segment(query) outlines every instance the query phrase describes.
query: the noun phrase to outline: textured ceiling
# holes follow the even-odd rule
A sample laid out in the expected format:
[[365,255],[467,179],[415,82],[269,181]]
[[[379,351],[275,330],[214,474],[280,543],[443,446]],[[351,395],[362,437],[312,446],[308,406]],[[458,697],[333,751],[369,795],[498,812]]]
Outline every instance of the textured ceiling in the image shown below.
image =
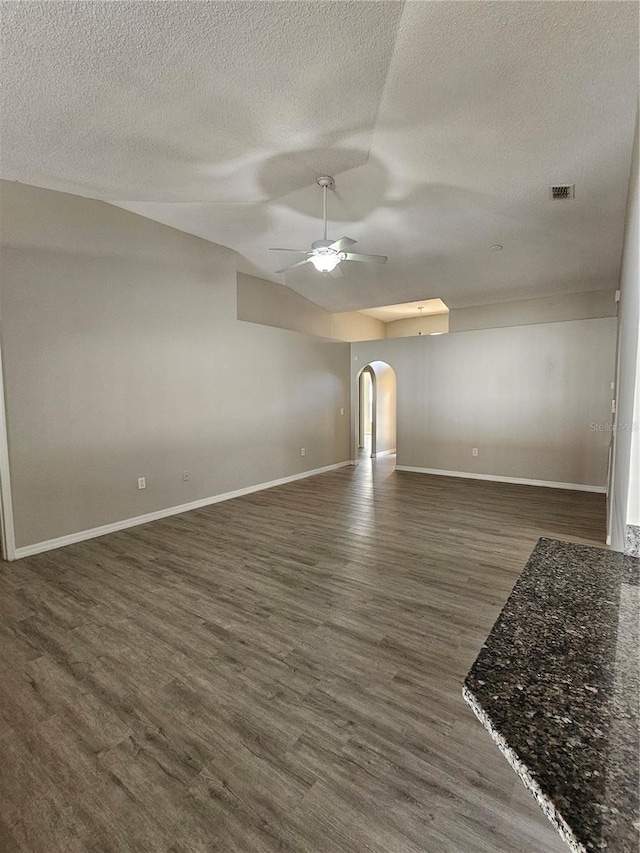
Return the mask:
[[[348,235],[359,241],[356,251],[387,254],[388,265],[344,264],[344,279],[326,278],[308,266],[286,274],[286,284],[329,310],[342,311],[439,296],[451,307],[616,287],[619,267],[638,82],[638,5],[634,2],[282,2],[127,2],[11,2],[2,4],[2,177],[107,201],[237,250],[242,271],[282,282],[272,271],[297,258],[268,251],[269,246],[305,247],[321,236],[321,194],[314,182],[318,174],[333,174],[337,188],[329,197],[330,237]],[[575,201],[550,201],[549,184],[576,183]]]

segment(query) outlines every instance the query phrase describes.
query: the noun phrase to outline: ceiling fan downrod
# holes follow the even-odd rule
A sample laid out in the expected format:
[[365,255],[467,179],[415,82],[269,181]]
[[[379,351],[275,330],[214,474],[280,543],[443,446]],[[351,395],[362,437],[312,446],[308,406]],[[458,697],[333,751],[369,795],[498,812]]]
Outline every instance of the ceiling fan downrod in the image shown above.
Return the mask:
[[328,227],[327,226],[327,189],[333,188],[334,184],[333,178],[329,176],[322,176],[317,179],[317,183],[323,190],[323,240],[327,240]]

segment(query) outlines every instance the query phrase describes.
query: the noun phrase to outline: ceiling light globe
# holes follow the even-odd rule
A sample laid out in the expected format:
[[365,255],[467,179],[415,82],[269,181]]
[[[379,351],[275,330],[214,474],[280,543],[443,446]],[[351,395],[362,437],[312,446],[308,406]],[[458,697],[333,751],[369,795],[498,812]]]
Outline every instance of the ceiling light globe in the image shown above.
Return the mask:
[[317,271],[326,272],[331,272],[340,262],[340,258],[336,252],[336,254],[319,254],[315,255],[310,259]]

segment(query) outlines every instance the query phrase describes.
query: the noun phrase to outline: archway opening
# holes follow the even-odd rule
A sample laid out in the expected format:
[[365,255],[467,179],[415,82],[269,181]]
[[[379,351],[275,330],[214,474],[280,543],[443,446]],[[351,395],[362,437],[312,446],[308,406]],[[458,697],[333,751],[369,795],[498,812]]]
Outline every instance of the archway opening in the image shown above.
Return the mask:
[[397,391],[395,370],[384,361],[373,361],[364,366],[358,377],[358,424],[357,445],[360,455],[374,459],[384,456],[396,455],[396,399]]

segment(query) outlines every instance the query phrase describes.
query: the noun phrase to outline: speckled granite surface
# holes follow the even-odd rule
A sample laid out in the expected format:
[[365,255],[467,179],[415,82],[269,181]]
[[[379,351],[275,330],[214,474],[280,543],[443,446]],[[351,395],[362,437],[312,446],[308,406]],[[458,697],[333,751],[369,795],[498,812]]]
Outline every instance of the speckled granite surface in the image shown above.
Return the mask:
[[637,557],[640,557],[640,526],[634,525],[627,525],[625,535],[625,546],[624,550],[626,554]]
[[609,853],[638,853],[640,842],[639,781],[640,593],[639,578],[640,560],[607,550],[541,538],[464,683],[464,697],[572,849],[578,852],[605,850]]

